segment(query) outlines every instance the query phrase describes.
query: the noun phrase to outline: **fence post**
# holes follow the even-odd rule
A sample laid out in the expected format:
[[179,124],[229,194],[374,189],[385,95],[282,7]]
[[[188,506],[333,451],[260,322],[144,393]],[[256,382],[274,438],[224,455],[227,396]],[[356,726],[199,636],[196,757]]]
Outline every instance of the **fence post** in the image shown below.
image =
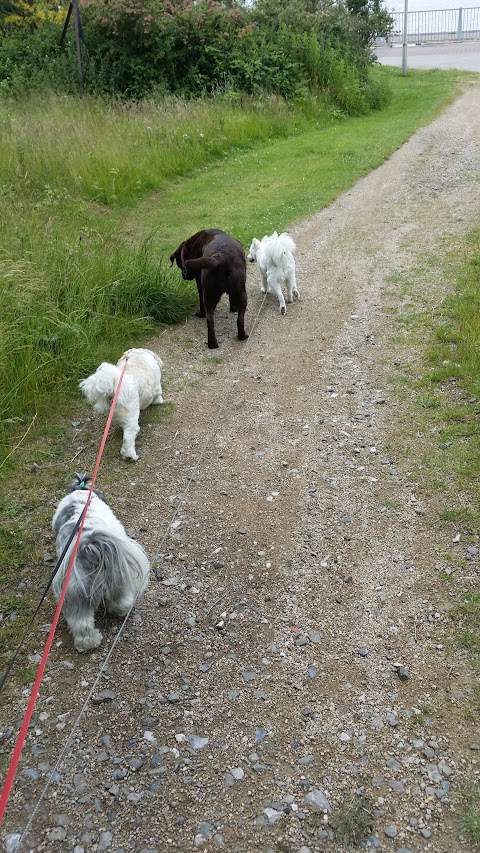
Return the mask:
[[463,41],[463,25],[462,16],[463,12],[462,8],[459,8],[458,13],[458,19],[457,32],[456,41],[459,42]]
[[403,33],[402,56],[402,75],[407,75],[407,47],[408,25],[408,0],[404,0],[404,22]]

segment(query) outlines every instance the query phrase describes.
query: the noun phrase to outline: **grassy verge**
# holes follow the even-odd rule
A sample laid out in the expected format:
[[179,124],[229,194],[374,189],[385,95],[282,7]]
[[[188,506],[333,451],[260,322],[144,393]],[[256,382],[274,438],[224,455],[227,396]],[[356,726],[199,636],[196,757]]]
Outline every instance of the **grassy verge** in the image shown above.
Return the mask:
[[[278,102],[229,104],[172,105],[172,115],[147,105],[132,110],[64,99],[41,105],[1,105],[0,164],[3,215],[0,230],[0,409],[3,427],[3,459],[12,454],[0,470],[3,493],[0,544],[2,594],[1,669],[49,572],[45,551],[52,512],[52,497],[75,463],[71,450],[75,430],[67,406],[77,398],[77,381],[102,359],[116,358],[126,345],[145,338],[154,323],[172,321],[191,309],[192,291],[179,288],[179,275],[166,268],[164,259],[183,237],[206,224],[226,228],[248,244],[254,234],[288,227],[294,220],[320,209],[385,159],[421,125],[433,119],[459,90],[460,74],[418,71],[405,78],[395,69],[377,69],[376,73],[392,87],[392,101],[386,110],[351,119],[308,104],[294,110]],[[152,189],[161,190],[152,198],[141,199]]]
[[[437,257],[424,260],[434,278],[439,273],[446,296],[428,310],[425,294],[418,291],[423,271],[417,270],[418,279],[414,285],[404,281],[394,282],[409,295],[411,308],[399,321],[400,341],[420,353],[419,360],[414,362],[410,373],[403,376],[402,383],[411,400],[411,420],[408,436],[421,436],[416,441],[416,452],[407,451],[412,459],[416,457],[415,478],[424,492],[429,493],[438,509],[437,523],[448,531],[454,546],[442,556],[445,566],[439,577],[448,587],[450,601],[451,641],[469,667],[471,683],[464,712],[471,720],[477,720],[480,710],[480,689],[478,683],[480,668],[480,594],[478,584],[478,568],[480,564],[480,425],[480,231],[475,231],[461,250],[450,254],[439,266]],[[463,793],[464,810],[460,817],[461,831],[475,847],[480,845],[480,788],[473,783]]]

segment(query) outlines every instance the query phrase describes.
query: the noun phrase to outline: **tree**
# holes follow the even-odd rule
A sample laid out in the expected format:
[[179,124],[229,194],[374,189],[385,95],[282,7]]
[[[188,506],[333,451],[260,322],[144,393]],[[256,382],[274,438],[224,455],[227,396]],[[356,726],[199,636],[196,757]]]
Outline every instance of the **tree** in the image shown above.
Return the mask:
[[354,31],[361,42],[367,46],[371,46],[374,42],[376,37],[380,36],[387,38],[393,28],[394,23],[391,15],[383,6],[381,0],[345,0],[346,6],[351,15]]

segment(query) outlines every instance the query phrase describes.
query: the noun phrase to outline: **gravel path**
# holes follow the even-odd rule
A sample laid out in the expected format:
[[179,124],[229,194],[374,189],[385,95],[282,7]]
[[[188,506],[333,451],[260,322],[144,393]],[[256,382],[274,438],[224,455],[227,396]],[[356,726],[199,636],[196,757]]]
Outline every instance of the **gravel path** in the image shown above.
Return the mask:
[[[62,625],[9,805],[3,841],[8,851],[26,824],[53,767],[53,780],[31,821],[26,849],[52,851],[230,851],[234,853],[311,853],[354,849],[333,836],[332,825],[362,827],[368,848],[389,851],[463,851],[472,849],[458,832],[459,790],[478,773],[480,724],[466,715],[469,682],[463,658],[448,642],[448,591],[438,578],[453,536],[434,525],[435,506],[416,490],[408,447],[408,405],[395,395],[390,381],[417,357],[396,340],[397,320],[412,296],[396,281],[405,275],[437,305],[443,296],[442,281],[424,257],[443,257],[479,220],[480,87],[473,86],[435,122],[417,133],[400,151],[321,213],[291,230],[297,244],[297,276],[301,299],[280,316],[274,298],[262,299],[256,268],[250,266],[248,328],[258,319],[248,342],[239,344],[225,301],[217,309],[218,352],[207,352],[205,322],[196,318],[151,342],[166,362],[165,397],[175,404],[170,419],[152,424],[146,412],[137,446],[142,460],[126,466],[118,456],[119,436],[110,443],[108,463],[111,486],[101,483],[118,515],[155,557],[151,585],[99,678],[98,674],[116,631],[107,620],[101,650],[87,657],[77,656]],[[0,720],[16,731],[29,691]],[[57,767],[56,761],[91,689],[94,693]],[[99,436],[100,422],[88,421],[84,428]],[[79,460],[86,470],[92,465],[93,451]],[[4,753],[9,756],[13,740],[4,738]],[[469,566],[478,572],[475,548]]]

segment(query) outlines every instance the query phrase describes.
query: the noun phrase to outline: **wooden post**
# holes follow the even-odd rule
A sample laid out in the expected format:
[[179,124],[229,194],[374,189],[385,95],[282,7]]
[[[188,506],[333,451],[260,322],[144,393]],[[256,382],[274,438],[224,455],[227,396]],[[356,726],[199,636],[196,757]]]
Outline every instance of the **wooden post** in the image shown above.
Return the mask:
[[84,89],[83,84],[83,75],[81,49],[81,32],[79,11],[78,0],[72,0],[72,6],[74,15],[75,37],[76,42],[77,64],[78,69],[79,91],[82,96]]

